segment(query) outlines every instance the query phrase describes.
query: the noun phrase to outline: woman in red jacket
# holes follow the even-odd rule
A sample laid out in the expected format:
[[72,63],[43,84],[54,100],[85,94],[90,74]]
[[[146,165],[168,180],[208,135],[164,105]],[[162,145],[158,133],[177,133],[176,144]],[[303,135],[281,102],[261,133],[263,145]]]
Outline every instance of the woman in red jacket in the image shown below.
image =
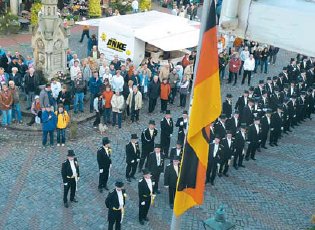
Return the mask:
[[161,84],[160,89],[161,108],[161,113],[165,112],[167,109],[167,105],[169,97],[171,91],[171,87],[169,83],[168,84],[168,79],[166,78],[164,78]]
[[228,83],[231,83],[234,76],[234,84],[232,85],[236,85],[237,81],[237,74],[239,70],[241,65],[241,61],[239,57],[239,55],[238,53],[234,53],[231,58],[229,64],[229,76]]

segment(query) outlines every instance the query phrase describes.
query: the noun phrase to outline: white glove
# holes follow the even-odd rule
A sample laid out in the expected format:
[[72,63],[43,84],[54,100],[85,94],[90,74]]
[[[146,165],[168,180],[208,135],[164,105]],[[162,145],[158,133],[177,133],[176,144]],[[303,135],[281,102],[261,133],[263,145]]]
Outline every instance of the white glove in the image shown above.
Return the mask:
[[180,126],[181,125],[185,124],[182,122],[184,121],[180,122]]
[[142,203],[141,201],[141,205],[145,205],[145,204],[144,200]]
[[172,137],[172,134],[170,134],[170,137]]
[[285,128],[281,127],[281,131],[282,130]]
[[68,184],[69,183],[64,183],[64,186],[67,186]]
[[132,160],[131,163],[134,163],[134,160]]
[[275,128],[271,128],[271,131],[275,130],[273,129]]
[[152,182],[153,187],[155,184],[155,182]]
[[100,169],[100,173],[103,173],[103,169]]
[[168,188],[170,186],[165,186],[163,187]]
[[141,161],[139,160],[141,159],[137,159],[137,162]]

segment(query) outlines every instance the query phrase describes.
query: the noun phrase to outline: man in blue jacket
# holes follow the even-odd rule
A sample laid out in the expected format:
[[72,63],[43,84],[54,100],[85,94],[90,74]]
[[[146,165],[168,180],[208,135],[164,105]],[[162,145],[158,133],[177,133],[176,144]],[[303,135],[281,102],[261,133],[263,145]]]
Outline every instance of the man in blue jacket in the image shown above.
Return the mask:
[[100,87],[102,84],[102,83],[101,79],[100,79],[97,71],[94,71],[92,76],[89,81],[90,100],[90,113],[93,113],[94,111],[94,99],[96,95],[100,92]]
[[50,146],[53,147],[54,143],[54,131],[56,127],[57,123],[57,118],[55,114],[51,109],[51,107],[50,105],[46,105],[46,107],[42,114],[42,131],[43,129],[42,144],[45,149],[47,142],[47,137],[49,132],[50,143]]

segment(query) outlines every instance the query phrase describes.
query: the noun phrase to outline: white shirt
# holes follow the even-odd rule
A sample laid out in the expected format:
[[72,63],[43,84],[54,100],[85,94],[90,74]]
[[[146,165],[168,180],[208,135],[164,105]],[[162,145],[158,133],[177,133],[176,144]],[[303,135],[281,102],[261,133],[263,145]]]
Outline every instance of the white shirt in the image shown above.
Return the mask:
[[147,184],[149,189],[151,192],[152,194],[153,190],[152,181],[153,180],[149,179],[144,178]]
[[246,107],[247,103],[247,99],[248,101],[247,97],[244,97],[245,105]]
[[231,146],[231,139],[227,139],[228,145],[230,149]]
[[75,165],[74,160],[69,160],[73,175],[73,176],[77,176],[77,173]]
[[178,164],[176,167],[174,164],[174,169],[178,177]]
[[154,129],[149,129],[150,134],[151,138],[152,138],[154,131]]
[[160,153],[156,153],[157,166],[160,166],[161,162],[161,158]]
[[235,122],[235,125],[237,128],[238,124],[238,120],[235,116],[234,118]]
[[267,115],[267,119],[269,126],[270,124],[270,119]]
[[124,204],[123,200],[123,196],[122,191],[120,191],[116,190],[118,196],[119,204],[119,208],[123,208]]
[[245,141],[245,133],[243,132],[241,132],[243,138]]
[[215,144],[214,147],[213,157],[217,157],[216,156],[218,150],[219,144]]
[[257,134],[259,133],[259,126],[255,124],[255,126]]
[[134,149],[135,153],[136,152],[136,148],[135,143],[132,143],[132,145]]
[[244,63],[244,70],[251,71],[253,71],[255,68],[255,60],[256,59],[252,58],[253,59],[247,58]]

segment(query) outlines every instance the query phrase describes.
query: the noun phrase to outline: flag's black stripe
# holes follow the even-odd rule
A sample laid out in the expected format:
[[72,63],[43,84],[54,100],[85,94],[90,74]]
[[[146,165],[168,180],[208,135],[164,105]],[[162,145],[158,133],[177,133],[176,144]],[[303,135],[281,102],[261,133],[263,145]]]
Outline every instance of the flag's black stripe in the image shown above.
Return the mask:
[[182,161],[178,186],[177,190],[180,191],[184,190],[186,188],[195,188],[196,184],[197,171],[198,167],[198,162],[199,160],[195,152],[188,142],[186,142],[186,143],[183,156]]
[[216,21],[215,6],[215,2],[214,0],[210,0],[211,2],[210,10],[209,11],[207,15],[206,26],[205,32],[212,28],[216,26]]

